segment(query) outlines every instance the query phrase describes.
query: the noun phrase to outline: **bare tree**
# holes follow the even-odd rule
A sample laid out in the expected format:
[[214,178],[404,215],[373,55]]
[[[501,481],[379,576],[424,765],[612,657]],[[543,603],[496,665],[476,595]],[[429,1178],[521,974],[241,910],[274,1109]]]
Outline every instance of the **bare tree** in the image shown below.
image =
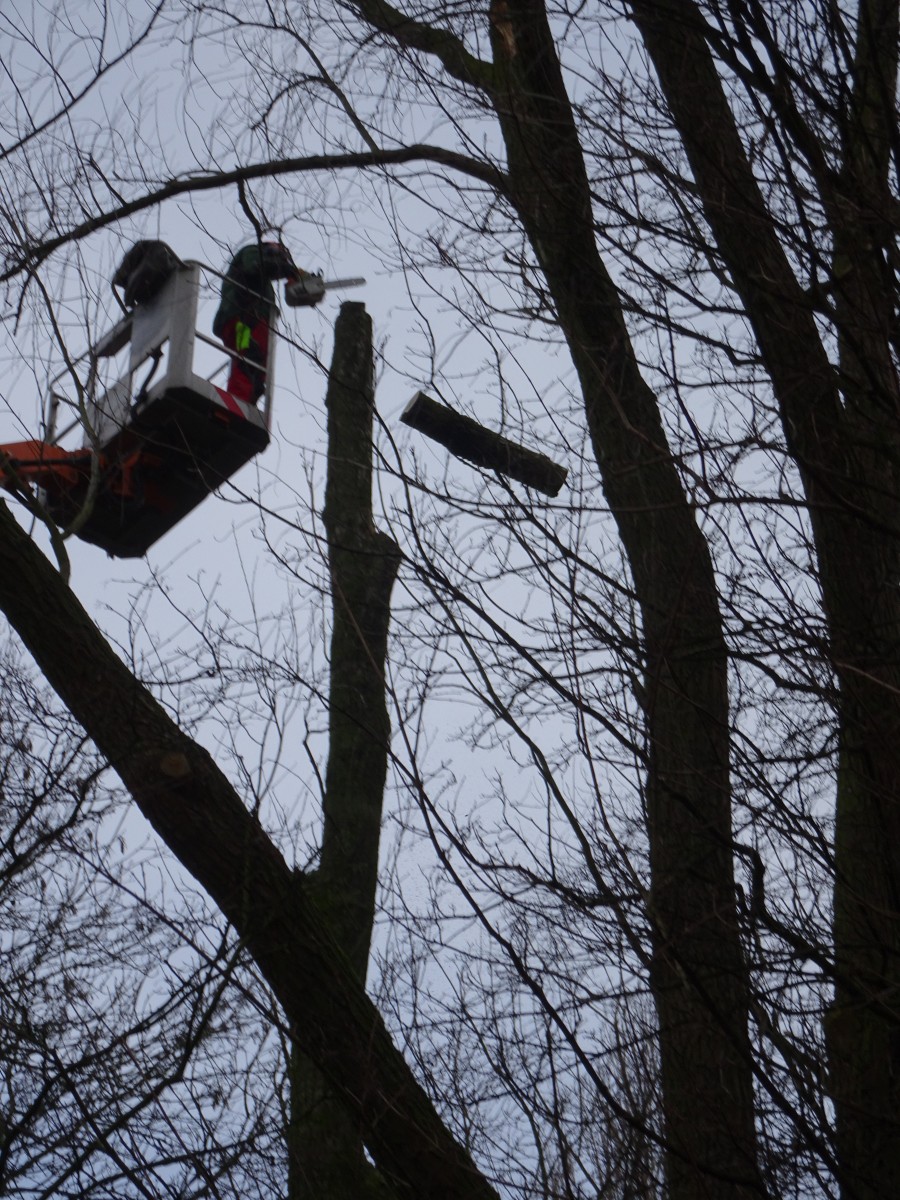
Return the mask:
[[[189,1194],[264,1195],[273,1184],[267,1162],[278,1139],[273,1074],[278,1051],[271,1038],[272,1006],[247,969],[238,941],[200,904],[187,911],[175,887],[166,887],[156,860],[144,847],[122,797],[102,786],[103,766],[67,713],[31,679],[19,656],[7,645],[3,654],[2,848],[0,890],[4,969],[0,986],[1,1108],[0,1187],[4,1195],[173,1196]],[[248,1110],[238,1100],[247,1094],[258,1099]]]
[[[0,601],[45,672],[163,836],[234,924],[385,1179],[423,1195],[491,1194],[487,1176],[549,1195],[583,1195],[609,1166],[613,1143],[631,1169],[610,1187],[625,1195],[741,1197],[822,1191],[870,1200],[900,1191],[897,1126],[897,629],[897,4],[864,0],[854,7],[681,0],[569,9],[532,0],[497,0],[484,6],[323,3],[191,8],[197,62],[210,36],[235,44],[260,68],[249,121],[230,126],[227,171],[215,129],[193,171],[146,170],[109,198],[116,159],[76,153],[70,185],[22,204],[3,278],[40,278],[71,245],[177,197],[230,188],[288,222],[299,207],[285,180],[309,184],[308,210],[328,213],[332,186],[362,171],[395,223],[391,257],[427,319],[432,286],[456,309],[456,323],[485,345],[485,366],[507,432],[540,432],[573,467],[568,500],[541,505],[499,479],[448,488],[383,438],[384,474],[401,477],[384,506],[404,555],[402,607],[391,662],[395,776],[406,798],[401,845],[428,844],[435,866],[424,906],[409,899],[399,864],[384,886],[393,921],[379,995],[445,1120],[427,1102],[361,991],[361,962],[333,969],[327,916],[310,901],[317,881],[294,878],[206,756],[163,719],[9,522],[3,536],[26,569]],[[453,773],[428,746],[438,692],[477,706],[456,740],[503,755],[489,806],[453,793]],[[536,395],[528,380],[536,340],[571,365],[562,386]],[[59,669],[71,638],[107,667],[115,688]],[[454,389],[434,331],[418,382]],[[452,930],[468,918],[480,932],[461,943]],[[526,1126],[533,1141],[520,1159],[514,1132]],[[459,1069],[434,1071],[438,1047]],[[65,641],[50,613],[65,614]]]

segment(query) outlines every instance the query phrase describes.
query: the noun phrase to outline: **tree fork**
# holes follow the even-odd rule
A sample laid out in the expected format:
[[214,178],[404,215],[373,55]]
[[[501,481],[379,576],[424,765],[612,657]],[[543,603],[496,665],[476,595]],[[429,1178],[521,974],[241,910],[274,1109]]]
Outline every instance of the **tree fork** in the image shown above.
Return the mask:
[[322,1072],[352,1118],[376,1164],[400,1196],[418,1200],[498,1200],[498,1196],[444,1124],[398,1050],[311,897],[308,883],[293,872],[207,751],[187,736],[111,649],[71,590],[15,521],[5,504],[0,503],[0,607],[31,653],[42,673],[112,766],[146,818],[183,865],[206,890],[235,927],[292,1024],[299,1045]]

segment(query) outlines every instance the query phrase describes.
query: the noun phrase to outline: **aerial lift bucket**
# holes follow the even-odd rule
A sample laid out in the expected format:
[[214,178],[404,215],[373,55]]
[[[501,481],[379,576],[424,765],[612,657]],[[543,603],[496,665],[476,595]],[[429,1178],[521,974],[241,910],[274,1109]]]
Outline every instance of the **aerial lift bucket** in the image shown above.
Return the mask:
[[[52,517],[64,528],[79,518],[78,536],[117,557],[138,557],[205,498],[268,445],[273,379],[275,337],[269,339],[265,394],[260,407],[244,402],[195,372],[196,341],[205,342],[228,355],[220,343],[196,331],[200,272],[199,263],[179,264],[152,298],[138,304],[91,348],[83,401],[84,447],[66,451],[56,442],[55,419],[60,394],[52,388],[48,440],[0,447],[0,482],[12,490],[31,485],[42,488],[44,504]],[[104,388],[99,384],[103,363],[127,351],[127,364],[122,376]]]

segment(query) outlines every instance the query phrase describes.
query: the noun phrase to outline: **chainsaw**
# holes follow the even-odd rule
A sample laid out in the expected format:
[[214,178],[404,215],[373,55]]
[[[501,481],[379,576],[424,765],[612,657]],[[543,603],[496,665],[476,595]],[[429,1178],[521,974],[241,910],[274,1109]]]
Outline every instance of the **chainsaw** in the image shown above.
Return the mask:
[[324,280],[320,275],[308,274],[285,284],[284,291],[285,304],[292,308],[316,305],[322,298],[326,291],[361,286],[367,281],[363,278],[349,278],[330,280]]

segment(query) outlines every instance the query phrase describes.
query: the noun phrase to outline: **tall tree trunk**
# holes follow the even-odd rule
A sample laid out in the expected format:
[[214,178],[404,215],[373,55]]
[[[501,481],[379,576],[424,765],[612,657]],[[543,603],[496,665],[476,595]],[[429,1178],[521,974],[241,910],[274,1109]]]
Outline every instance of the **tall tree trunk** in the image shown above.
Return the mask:
[[615,287],[597,251],[588,183],[577,132],[542,0],[494,0],[491,13],[495,68],[494,98],[507,149],[509,190],[546,278],[581,383],[590,433],[606,495],[627,551],[641,612],[645,646],[644,706],[647,724],[647,825],[651,863],[652,983],[659,1021],[668,1186],[672,1200],[735,1200],[762,1192],[756,1154],[751,1060],[748,1033],[748,983],[736,916],[729,768],[730,753],[726,654],[711,556],[681,482],[662,426],[657,400],[640,375]]
[[849,103],[844,119],[842,165],[834,210],[833,299],[839,342],[840,381],[851,438],[848,459],[857,513],[842,513],[833,561],[823,563],[822,579],[831,625],[836,669],[841,680],[841,740],[835,839],[835,1000],[827,1028],[839,1160],[845,1196],[860,1200],[900,1195],[900,600],[896,583],[900,575],[900,387],[890,345],[895,322],[890,264],[895,230],[890,182],[897,127],[895,102],[900,34],[897,0],[865,0],[859,5]]
[[[705,36],[703,17],[693,0],[632,0],[632,9],[686,149],[710,226],[752,323],[782,414],[786,442],[799,468],[809,506],[834,669],[840,682],[839,717],[840,740],[835,849],[835,1004],[827,1022],[831,1090],[835,1105],[839,1177],[846,1197],[874,1200],[900,1195],[900,770],[900,534],[897,473],[900,462],[900,393],[890,347],[892,288],[885,276],[892,210],[888,181],[895,128],[898,22],[896,0],[870,0],[860,6],[854,72],[839,176],[821,167],[815,176],[834,237],[833,312],[839,341],[840,371],[831,367],[808,298],[795,278],[747,159]],[[814,172],[828,161],[813,128],[799,130]]]
[[[328,468],[324,517],[331,577],[333,616],[330,659],[329,748],[323,808],[323,837],[319,866],[310,882],[319,908],[353,970],[360,987],[364,988],[374,919],[383,800],[391,727],[384,690],[391,592],[401,557],[394,540],[374,527],[371,498],[374,396],[372,322],[361,303],[344,303],[338,316],[326,401],[328,420]],[[298,1044],[292,1049],[290,1121],[288,1131],[290,1200],[356,1200],[389,1194],[385,1182],[365,1158],[361,1129]]]

